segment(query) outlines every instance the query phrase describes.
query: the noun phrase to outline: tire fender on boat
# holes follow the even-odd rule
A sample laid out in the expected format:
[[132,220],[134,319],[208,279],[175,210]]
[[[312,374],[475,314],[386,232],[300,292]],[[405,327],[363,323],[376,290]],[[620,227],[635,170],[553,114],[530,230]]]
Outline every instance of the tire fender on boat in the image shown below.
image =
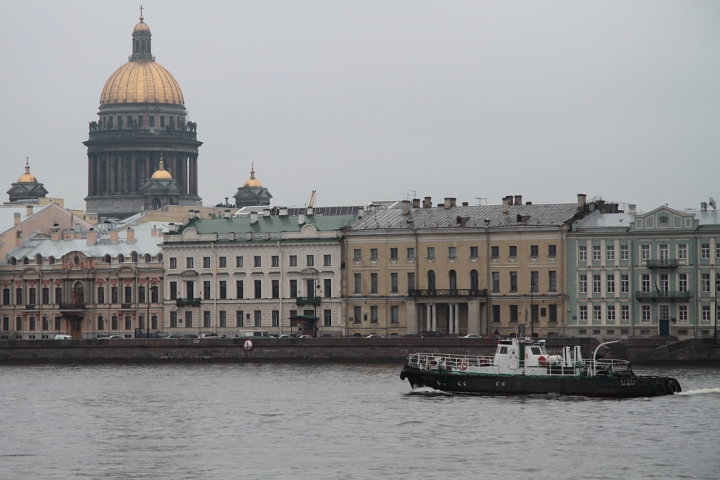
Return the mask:
[[657,395],[665,395],[668,391],[667,387],[662,383],[658,383],[653,386],[653,392]]
[[668,390],[673,394],[680,392],[681,390],[679,383],[674,379],[671,379],[668,383]]

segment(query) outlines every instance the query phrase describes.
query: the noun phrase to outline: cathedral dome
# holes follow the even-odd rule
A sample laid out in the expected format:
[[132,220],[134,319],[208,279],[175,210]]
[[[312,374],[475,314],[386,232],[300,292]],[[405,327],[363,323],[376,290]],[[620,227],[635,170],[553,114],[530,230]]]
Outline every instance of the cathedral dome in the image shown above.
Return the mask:
[[17,183],[37,183],[37,180],[35,176],[30,173],[29,164],[26,160],[25,173],[18,178]]
[[251,168],[251,175],[249,179],[244,182],[243,187],[262,187],[262,183],[258,180],[255,178],[254,165],[254,163]]
[[172,179],[172,175],[168,171],[164,169],[164,162],[162,158],[162,156],[159,162],[159,164],[158,170],[156,170],[153,174],[151,178],[154,179]]
[[133,32],[145,32],[150,33],[150,29],[148,25],[144,22],[144,17],[140,16],[140,22],[134,27]]

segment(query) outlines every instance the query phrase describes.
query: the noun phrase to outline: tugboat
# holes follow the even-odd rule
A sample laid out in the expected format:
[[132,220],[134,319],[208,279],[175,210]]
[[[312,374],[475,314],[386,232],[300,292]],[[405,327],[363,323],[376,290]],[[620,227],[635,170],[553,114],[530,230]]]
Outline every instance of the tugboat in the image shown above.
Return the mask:
[[550,393],[594,397],[626,398],[670,395],[682,391],[679,382],[673,377],[645,376],[634,375],[629,361],[612,359],[597,359],[598,351],[605,345],[617,342],[607,342],[600,345],[594,351],[592,360],[582,358],[580,346],[564,346],[561,355],[548,355],[544,340],[534,341],[528,338],[521,340],[511,338],[499,340],[495,356],[476,356],[448,355],[436,353],[416,353],[409,356],[400,376],[402,380],[407,379],[413,388],[426,387],[448,392],[496,395],[545,394]]

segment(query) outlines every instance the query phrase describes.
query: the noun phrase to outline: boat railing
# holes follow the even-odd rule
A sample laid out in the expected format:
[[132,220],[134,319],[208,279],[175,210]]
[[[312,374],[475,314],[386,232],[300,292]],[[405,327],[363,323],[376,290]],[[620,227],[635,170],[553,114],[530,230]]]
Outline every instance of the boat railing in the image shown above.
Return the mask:
[[446,355],[435,353],[416,353],[409,356],[408,361],[408,365],[416,367],[425,370],[466,371],[468,367],[482,367],[494,365],[494,356],[454,355]]

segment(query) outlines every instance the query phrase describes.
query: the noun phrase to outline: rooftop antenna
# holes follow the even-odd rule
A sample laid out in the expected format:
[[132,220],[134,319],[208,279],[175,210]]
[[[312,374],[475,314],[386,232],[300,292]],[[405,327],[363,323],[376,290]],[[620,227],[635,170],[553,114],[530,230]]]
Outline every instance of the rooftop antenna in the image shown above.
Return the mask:
[[479,201],[478,206],[487,205],[487,198],[485,197],[475,197],[473,198]]
[[[410,200],[411,199],[417,198],[417,194],[415,190],[407,190],[409,191],[405,192],[406,199]],[[413,196],[411,197],[410,198],[410,194],[411,192]]]
[[709,205],[715,210],[717,210],[717,204],[713,197],[709,197]]

